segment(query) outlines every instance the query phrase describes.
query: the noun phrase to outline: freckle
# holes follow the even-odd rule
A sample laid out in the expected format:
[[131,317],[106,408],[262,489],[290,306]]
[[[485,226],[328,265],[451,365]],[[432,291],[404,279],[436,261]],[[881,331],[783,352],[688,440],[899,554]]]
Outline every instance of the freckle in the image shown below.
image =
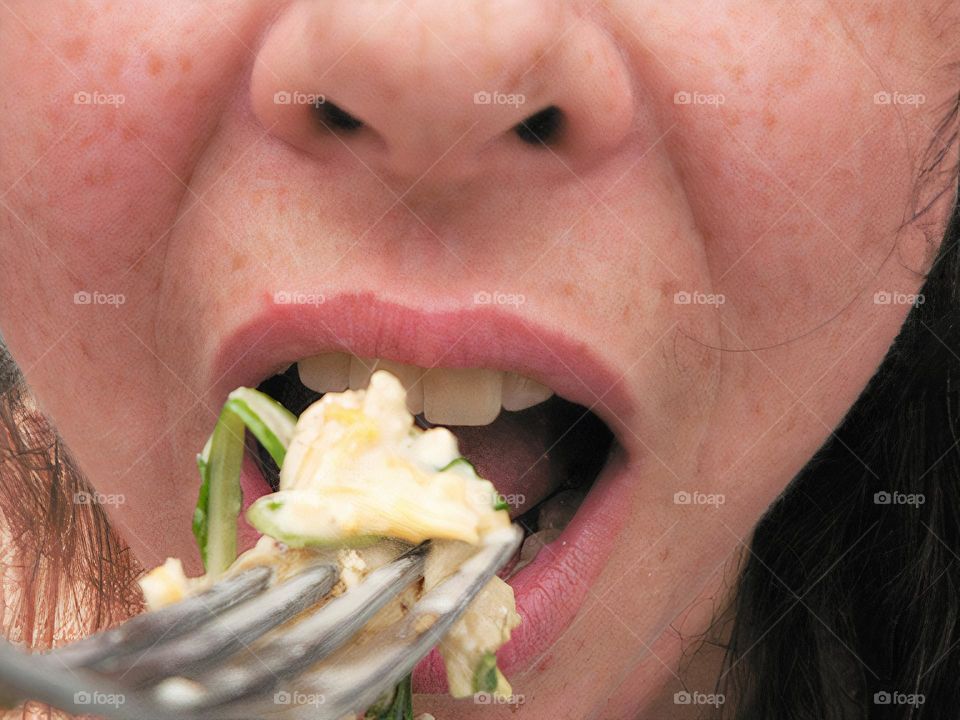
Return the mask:
[[84,36],[77,36],[66,41],[63,45],[63,54],[66,59],[73,61],[78,61],[85,57],[89,42]]
[[660,562],[665,562],[668,558],[670,554],[670,548],[665,548],[658,554],[658,558]]
[[92,359],[93,357],[89,346],[86,340],[81,336],[78,343],[80,354],[87,359]]
[[678,283],[672,280],[668,280],[660,284],[659,292],[662,298],[669,299],[672,301],[675,295],[680,290]]
[[139,136],[138,127],[131,125],[125,125],[122,131],[122,136],[125,141],[131,141],[136,140]]
[[777,123],[777,118],[769,109],[765,109],[763,115],[763,124],[765,128],[770,129],[774,127]]
[[565,282],[561,284],[560,290],[562,294],[566,297],[570,297],[574,296],[575,292],[575,285],[570,282]]
[[193,64],[192,60],[189,56],[183,55],[179,55],[178,60],[179,66],[182,73],[188,73],[192,70]]
[[147,64],[147,68],[148,74],[154,77],[158,76],[162,71],[165,64],[162,58],[156,54],[151,52],[148,57]]
[[742,118],[739,112],[731,110],[726,115],[728,124],[734,127],[738,126],[742,123]]
[[108,185],[114,176],[112,168],[108,165],[102,168],[99,173],[95,170],[90,170],[85,173],[82,178],[85,185],[89,187]]
[[720,30],[715,30],[710,33],[710,37],[714,40],[718,47],[726,51],[731,50],[731,43],[729,38],[726,33],[725,33]]
[[235,253],[233,257],[231,265],[231,269],[235,271],[240,270],[248,264],[248,258],[246,255],[239,253]]
[[730,74],[732,78],[736,81],[742,80],[745,74],[746,70],[745,66],[741,63],[736,65],[730,69]]
[[106,73],[108,77],[114,80],[118,78],[122,70],[124,63],[124,56],[119,52],[112,52],[107,60]]
[[145,256],[142,256],[136,260],[131,267],[131,272],[137,273],[142,272],[145,264]]
[[44,116],[48,123],[53,126],[63,125],[65,115],[60,105],[49,105],[44,110]]

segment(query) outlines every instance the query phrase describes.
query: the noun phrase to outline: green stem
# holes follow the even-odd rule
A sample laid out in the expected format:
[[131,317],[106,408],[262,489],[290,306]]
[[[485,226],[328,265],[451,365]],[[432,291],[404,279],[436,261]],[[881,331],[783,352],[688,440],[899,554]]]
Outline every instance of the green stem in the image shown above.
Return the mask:
[[207,573],[215,577],[228,568],[237,556],[237,519],[242,506],[240,478],[244,449],[244,431],[249,430],[280,466],[283,462],[296,422],[296,417],[267,395],[251,388],[239,388],[230,394],[221,412],[213,432],[197,460],[201,478],[201,484],[193,520],[193,530]]

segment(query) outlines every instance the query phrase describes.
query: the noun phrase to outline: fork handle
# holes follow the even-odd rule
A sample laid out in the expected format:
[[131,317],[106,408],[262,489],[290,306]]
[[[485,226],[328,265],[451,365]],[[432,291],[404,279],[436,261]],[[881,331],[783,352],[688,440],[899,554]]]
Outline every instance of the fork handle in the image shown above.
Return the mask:
[[134,718],[161,717],[152,708],[144,707],[133,698],[83,670],[70,668],[47,655],[32,655],[20,650],[8,641],[0,639],[0,677],[4,678],[0,689],[0,704],[15,703],[13,707],[28,699],[38,701],[78,715],[94,714],[118,718]]

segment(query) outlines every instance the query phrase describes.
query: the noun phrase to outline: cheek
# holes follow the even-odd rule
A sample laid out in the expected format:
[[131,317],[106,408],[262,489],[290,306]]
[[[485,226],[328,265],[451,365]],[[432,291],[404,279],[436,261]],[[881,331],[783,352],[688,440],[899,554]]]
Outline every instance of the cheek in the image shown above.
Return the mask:
[[[715,210],[720,219],[705,242],[713,279],[745,320],[748,343],[759,346],[790,340],[828,322],[874,283],[898,242],[902,224],[908,215],[914,171],[894,117],[880,117],[872,103],[872,90],[858,75],[827,84],[811,79],[796,86],[795,95],[767,98],[758,109],[736,98],[718,112],[719,127],[711,138],[718,152],[706,165],[709,175],[699,177],[697,183],[717,183],[711,197],[723,197],[729,207]],[[775,85],[785,81],[779,67],[769,81]]]
[[[75,3],[32,14],[30,2],[0,6],[0,102],[5,114],[0,130],[0,187],[8,190],[0,203],[0,249],[5,263],[0,278],[0,327],[45,411],[49,412],[83,467],[95,477],[114,477],[118,466],[129,467],[153,441],[148,436],[163,424],[162,409],[166,391],[190,395],[158,365],[149,345],[157,306],[155,296],[165,263],[169,233],[192,198],[185,185],[215,123],[235,95],[223,77],[245,78],[250,29],[258,26],[257,12],[247,4],[131,4]],[[78,290],[124,297],[124,304],[96,307],[75,302]],[[112,445],[116,458],[102,456],[103,427],[124,427],[123,440]],[[235,35],[209,20],[214,10]],[[26,32],[11,11],[26,21],[32,32]]]
[[[725,320],[747,346],[764,347],[797,338],[829,322],[865,292],[871,293],[898,243],[914,241],[901,227],[910,215],[918,141],[929,141],[929,117],[922,123],[874,100],[887,74],[881,66],[878,74],[862,57],[863,51],[834,16],[804,8],[778,8],[721,2],[714,24],[677,26],[678,44],[652,48],[669,72],[656,90],[664,95],[662,124],[677,123],[665,141],[673,157],[702,239],[712,287],[703,289],[725,296]],[[912,250],[898,259],[918,271],[926,256]],[[668,26],[679,19],[668,14],[658,18]],[[696,59],[689,56],[690,48],[697,47]]]
[[[34,17],[20,1],[9,11],[28,18],[32,33],[25,32],[13,16],[0,23],[2,96],[6,99],[0,142],[8,152],[0,171],[7,186],[16,184],[6,199],[12,209],[49,244],[78,280],[119,280],[151,249],[162,250],[165,233],[175,220],[194,163],[234,91],[222,78],[246,78],[243,68],[250,56],[243,46],[260,13],[237,7],[199,8],[191,4],[110,6],[86,2]],[[225,40],[223,28],[209,21],[214,11],[236,35]]]

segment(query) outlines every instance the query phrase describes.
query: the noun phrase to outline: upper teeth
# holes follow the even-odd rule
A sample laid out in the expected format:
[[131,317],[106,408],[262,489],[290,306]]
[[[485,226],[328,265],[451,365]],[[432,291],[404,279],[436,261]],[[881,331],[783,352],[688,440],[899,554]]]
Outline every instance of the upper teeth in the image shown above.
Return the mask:
[[327,353],[298,361],[298,370],[301,382],[314,391],[323,393],[366,388],[373,370],[384,369],[397,376],[407,390],[407,407],[413,413],[423,413],[427,421],[437,424],[452,425],[485,425],[494,421],[502,408],[511,411],[518,411],[547,400],[553,393],[549,388],[528,378],[509,372],[472,368],[432,368],[428,370],[383,359],[359,358],[343,353]]

